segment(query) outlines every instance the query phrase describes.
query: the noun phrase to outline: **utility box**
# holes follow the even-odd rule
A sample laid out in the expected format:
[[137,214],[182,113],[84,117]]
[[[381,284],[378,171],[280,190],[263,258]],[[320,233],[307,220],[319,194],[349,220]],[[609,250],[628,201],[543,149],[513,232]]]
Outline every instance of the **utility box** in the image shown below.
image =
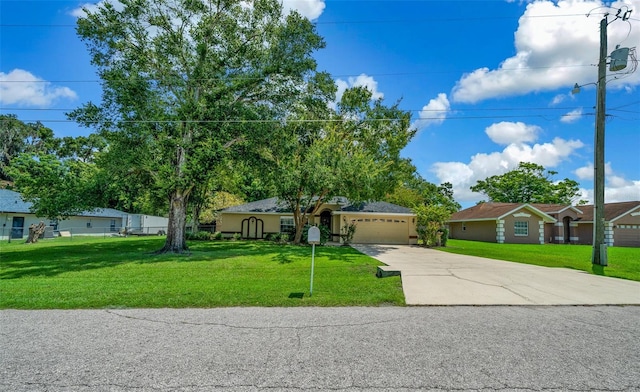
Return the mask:
[[610,58],[611,56],[610,67],[610,71],[619,71],[627,67],[627,61],[629,53],[629,48],[618,48],[612,52]]

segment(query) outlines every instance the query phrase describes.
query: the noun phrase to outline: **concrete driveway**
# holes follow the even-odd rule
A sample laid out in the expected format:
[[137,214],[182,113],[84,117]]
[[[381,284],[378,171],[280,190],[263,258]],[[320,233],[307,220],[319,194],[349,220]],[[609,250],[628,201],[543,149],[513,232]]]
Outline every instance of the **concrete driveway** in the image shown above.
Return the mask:
[[470,256],[464,256],[416,246],[402,245],[370,245],[354,244],[354,248],[386,264],[382,268],[386,271],[400,271],[407,305],[640,305],[640,282],[594,275],[572,269],[542,267]]

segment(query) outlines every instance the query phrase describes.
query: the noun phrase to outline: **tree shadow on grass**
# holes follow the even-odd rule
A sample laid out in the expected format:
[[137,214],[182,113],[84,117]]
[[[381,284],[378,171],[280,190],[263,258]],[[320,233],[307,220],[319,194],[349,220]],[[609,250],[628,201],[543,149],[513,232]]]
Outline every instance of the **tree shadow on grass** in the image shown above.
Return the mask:
[[68,273],[109,268],[132,263],[142,264],[168,262],[213,260],[249,254],[256,251],[251,245],[240,242],[234,242],[215,244],[195,245],[191,247],[199,253],[191,256],[170,254],[156,255],[151,253],[162,245],[157,241],[139,241],[123,239],[123,241],[85,242],[50,244],[40,247],[25,244],[25,248],[16,248],[3,251],[0,263],[0,279],[15,279],[27,277],[50,277]]
[[[272,260],[282,264],[290,264],[299,260],[311,260],[311,247],[273,244],[261,241],[223,241],[189,242],[190,255],[177,255],[169,254],[155,255],[151,253],[162,244],[157,241],[139,241],[123,239],[123,241],[85,242],[50,244],[45,247],[35,247],[3,251],[0,267],[0,279],[17,279],[27,277],[53,277],[61,274],[116,267],[130,263],[143,264],[170,262],[213,261],[254,255],[262,257],[272,254]],[[316,257],[322,257],[330,260],[351,263],[362,257],[360,253],[348,247],[316,247]]]
[[132,255],[141,255],[143,251],[139,246],[134,247],[111,242],[107,243],[82,243],[72,246],[68,244],[29,249],[28,251],[21,250],[17,252],[3,252],[0,273],[0,279],[14,279],[26,277],[50,277],[65,273],[113,267],[134,261]]

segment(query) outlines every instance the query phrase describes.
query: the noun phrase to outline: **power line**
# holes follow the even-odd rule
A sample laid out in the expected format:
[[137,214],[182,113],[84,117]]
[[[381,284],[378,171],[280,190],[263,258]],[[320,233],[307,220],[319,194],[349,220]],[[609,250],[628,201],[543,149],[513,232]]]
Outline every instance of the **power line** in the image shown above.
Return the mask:
[[[574,110],[576,107],[507,107],[503,108],[469,108],[461,109],[453,108],[448,110],[448,112],[480,111],[516,111],[523,110],[527,111],[534,110],[545,110],[543,111],[551,110],[555,111],[568,110]],[[59,111],[72,111],[78,108],[4,108],[0,107],[0,110],[11,111],[50,111],[54,112]],[[406,112],[443,112],[443,110],[435,109],[401,109]],[[618,108],[629,106],[632,104],[620,106]],[[616,108],[612,108],[611,110],[618,109]]]
[[[316,25],[330,25],[361,24],[411,24],[433,22],[450,22],[473,21],[503,20],[516,19],[552,18],[565,17],[585,17],[585,14],[563,14],[559,15],[531,15],[509,16],[495,16],[473,17],[428,18],[406,19],[391,19],[369,20],[363,20],[323,21],[311,22]],[[55,24],[0,24],[0,27],[9,27],[13,28],[24,27],[63,27],[67,28],[72,27],[77,27],[77,24]],[[628,18],[631,20],[638,20],[633,18]]]
[[[404,76],[427,75],[454,74],[458,74],[464,71],[449,70],[451,71],[436,71],[414,72],[369,73],[365,75],[378,77],[385,76]],[[92,79],[90,80],[0,80],[0,83],[102,83],[103,79]],[[498,71],[513,71],[532,70],[547,69],[572,68],[593,67],[593,64],[574,64],[570,65],[562,65],[531,67],[503,68]],[[216,78],[190,79],[187,81],[194,82],[209,82],[235,80],[255,80],[264,79],[261,77],[238,76],[230,78]],[[331,75],[332,77],[337,78],[358,76],[364,72],[355,72],[357,73]],[[142,78],[146,81],[161,81],[160,79],[150,78]],[[114,79],[111,81],[127,81],[127,79]],[[167,83],[167,86],[172,85]]]

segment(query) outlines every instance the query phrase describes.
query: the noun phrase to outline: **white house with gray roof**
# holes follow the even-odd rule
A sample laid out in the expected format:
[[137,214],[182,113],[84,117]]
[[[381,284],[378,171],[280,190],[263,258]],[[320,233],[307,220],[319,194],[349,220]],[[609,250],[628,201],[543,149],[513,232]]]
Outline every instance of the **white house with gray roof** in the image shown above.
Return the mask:
[[36,216],[31,210],[32,204],[23,200],[18,192],[0,188],[0,239],[5,240],[10,238],[15,239],[27,238],[29,225],[44,222],[48,227],[46,232],[49,237],[62,232],[68,232],[75,235],[98,235],[115,234],[124,228],[147,234],[155,234],[167,230],[168,218],[136,214],[131,214],[111,208],[101,208],[80,213],[63,220],[53,220]]
[[[340,228],[346,223],[356,223],[356,230],[353,241],[355,243],[393,244],[417,244],[417,234],[415,226],[415,215],[411,209],[385,202],[373,202],[353,203],[343,197],[336,197],[321,206],[317,215],[309,217],[309,224],[319,224],[329,228],[333,241],[340,241]],[[294,229],[293,213],[284,202],[274,198],[270,198],[231,207],[220,212],[217,229],[225,235],[239,234],[244,238],[253,238],[260,239],[265,238],[267,234],[289,232]]]

